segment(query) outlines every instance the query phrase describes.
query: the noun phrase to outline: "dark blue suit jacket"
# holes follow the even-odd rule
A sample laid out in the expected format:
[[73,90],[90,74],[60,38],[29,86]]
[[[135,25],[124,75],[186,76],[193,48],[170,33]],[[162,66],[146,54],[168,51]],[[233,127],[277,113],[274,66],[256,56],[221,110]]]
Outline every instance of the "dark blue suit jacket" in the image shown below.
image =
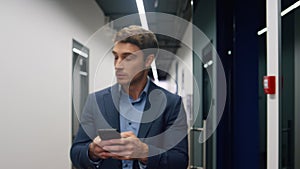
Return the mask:
[[[147,169],[186,169],[188,164],[188,152],[187,129],[187,125],[186,116],[180,96],[171,93],[155,85],[154,83],[150,82],[149,89],[147,95],[147,99],[138,135],[141,140],[149,146],[149,154],[147,166]],[[99,164],[92,164],[88,156],[88,146],[97,135],[97,129],[104,128],[113,128],[120,129],[119,122],[119,117],[120,115],[118,110],[119,100],[119,85],[115,85],[111,87],[89,95],[80,121],[80,126],[76,137],[74,141],[70,152],[71,160],[76,168],[91,169],[95,168],[108,169],[122,169],[122,160],[110,159],[101,160]],[[134,161],[134,168],[139,168],[137,161]]]

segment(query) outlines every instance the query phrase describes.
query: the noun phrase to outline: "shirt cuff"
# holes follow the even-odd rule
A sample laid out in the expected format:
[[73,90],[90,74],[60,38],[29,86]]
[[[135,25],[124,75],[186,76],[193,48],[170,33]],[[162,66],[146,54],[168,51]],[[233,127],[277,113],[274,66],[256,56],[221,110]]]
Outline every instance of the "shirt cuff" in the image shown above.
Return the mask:
[[139,161],[138,160],[139,167],[140,169],[144,169],[148,166],[147,165],[142,163]]
[[88,152],[88,149],[87,151],[87,156],[90,162],[91,163],[95,165],[99,165],[102,160],[102,159],[97,160],[99,161],[94,161],[90,159]]

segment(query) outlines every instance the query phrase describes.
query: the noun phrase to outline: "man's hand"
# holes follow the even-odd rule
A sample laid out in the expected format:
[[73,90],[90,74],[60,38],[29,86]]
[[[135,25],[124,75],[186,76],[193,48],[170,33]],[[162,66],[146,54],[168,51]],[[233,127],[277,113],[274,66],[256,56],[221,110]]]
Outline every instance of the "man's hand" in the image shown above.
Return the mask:
[[102,148],[101,143],[102,142],[99,136],[97,136],[89,146],[89,156],[91,160],[96,161],[100,159],[100,158],[102,159],[106,159],[110,157],[106,155],[106,151]]
[[121,133],[121,139],[116,139],[101,141],[100,146],[103,148],[101,149],[107,151],[103,153],[99,153],[104,155],[104,157],[110,157],[123,160],[133,160],[137,159],[141,162],[145,164],[147,163],[149,150],[148,145],[142,142],[135,136],[133,132],[129,131],[130,132],[125,132]]

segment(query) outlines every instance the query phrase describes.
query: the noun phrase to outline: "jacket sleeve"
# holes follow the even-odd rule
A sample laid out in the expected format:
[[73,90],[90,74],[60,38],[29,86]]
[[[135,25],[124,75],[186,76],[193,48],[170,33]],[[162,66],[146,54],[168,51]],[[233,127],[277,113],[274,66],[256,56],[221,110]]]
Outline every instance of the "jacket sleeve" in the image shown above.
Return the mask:
[[92,162],[89,158],[88,153],[89,145],[92,141],[87,135],[81,126],[80,126],[76,137],[72,145],[70,153],[71,159],[74,166],[79,169],[94,169],[99,167],[101,161],[97,162]]
[[88,153],[89,145],[92,141],[92,139],[96,136],[95,133],[95,128],[93,120],[93,112],[95,111],[93,106],[93,100],[94,96],[93,95],[89,95],[89,96],[84,107],[82,115],[80,121],[80,125],[76,136],[74,140],[71,148],[70,153],[71,160],[74,166],[79,169],[91,169],[98,168],[100,162],[94,162],[89,159]]
[[186,169],[188,165],[189,158],[188,157],[188,150],[187,127],[187,123],[186,114],[180,97],[179,99],[171,104],[173,108],[168,108],[169,110],[168,116],[165,123],[167,125],[166,130],[163,135],[162,143],[159,144],[164,146],[160,147],[148,144],[149,148],[149,154],[158,154],[148,158],[147,169],[157,169],[155,168],[164,169]]

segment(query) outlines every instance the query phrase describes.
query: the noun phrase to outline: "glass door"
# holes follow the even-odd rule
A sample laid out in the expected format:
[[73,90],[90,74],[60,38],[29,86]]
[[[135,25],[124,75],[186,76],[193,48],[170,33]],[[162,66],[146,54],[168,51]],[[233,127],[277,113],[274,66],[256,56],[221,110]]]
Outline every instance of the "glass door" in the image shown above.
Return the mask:
[[[281,73],[280,82],[280,87],[279,118],[280,116],[279,125],[279,169],[296,169],[300,168],[299,155],[300,144],[299,139],[300,131],[299,118],[300,111],[299,107],[300,83],[299,84],[300,70],[299,68],[300,64],[300,23],[300,9],[299,7],[285,14],[285,12],[281,12],[281,55],[279,59],[280,75]],[[294,4],[298,5],[293,1],[281,0],[281,7],[282,11],[287,11],[288,8]]]
[[267,96],[267,169],[296,169],[300,168],[300,138],[300,126],[299,121],[300,111],[300,68],[300,23],[300,0],[283,0],[277,1],[271,0],[267,0],[267,72],[268,75],[275,75],[276,79],[276,94]]

